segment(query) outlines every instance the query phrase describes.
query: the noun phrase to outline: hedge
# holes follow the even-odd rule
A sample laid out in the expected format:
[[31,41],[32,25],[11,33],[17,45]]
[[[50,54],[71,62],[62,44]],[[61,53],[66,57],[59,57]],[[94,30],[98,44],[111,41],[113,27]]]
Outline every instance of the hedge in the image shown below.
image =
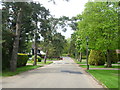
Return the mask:
[[26,64],[29,58],[27,54],[25,54],[19,53],[18,56],[17,63],[17,67],[26,66]]
[[[37,61],[40,62],[41,62],[42,58],[41,57],[37,55]],[[33,57],[32,55],[32,60],[34,61],[35,54]]]

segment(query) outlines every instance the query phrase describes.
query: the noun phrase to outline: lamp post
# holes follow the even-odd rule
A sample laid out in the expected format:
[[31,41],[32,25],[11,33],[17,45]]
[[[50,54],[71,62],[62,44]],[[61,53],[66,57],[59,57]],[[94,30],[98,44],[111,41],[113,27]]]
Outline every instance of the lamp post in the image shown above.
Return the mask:
[[88,35],[86,38],[86,56],[87,66],[87,70],[89,70],[88,57]]

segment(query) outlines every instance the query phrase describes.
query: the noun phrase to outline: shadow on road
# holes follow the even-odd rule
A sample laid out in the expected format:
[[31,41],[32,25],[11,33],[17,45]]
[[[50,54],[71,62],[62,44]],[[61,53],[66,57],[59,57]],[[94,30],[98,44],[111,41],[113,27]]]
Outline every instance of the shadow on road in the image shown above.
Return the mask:
[[71,71],[67,70],[64,70],[60,72],[63,72],[75,74],[84,74],[80,72]]

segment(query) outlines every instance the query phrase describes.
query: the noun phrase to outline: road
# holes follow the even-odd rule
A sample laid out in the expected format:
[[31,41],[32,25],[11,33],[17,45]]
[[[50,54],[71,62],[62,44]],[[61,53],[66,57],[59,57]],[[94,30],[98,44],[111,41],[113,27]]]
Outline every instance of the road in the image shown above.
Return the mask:
[[46,66],[44,67],[36,68],[38,69],[28,71],[15,76],[10,77],[6,77],[2,79],[2,88],[102,88],[102,86],[97,83],[91,76],[86,73],[76,64],[74,62],[71,58],[68,57],[64,57],[64,59],[60,61],[54,61],[54,63]]

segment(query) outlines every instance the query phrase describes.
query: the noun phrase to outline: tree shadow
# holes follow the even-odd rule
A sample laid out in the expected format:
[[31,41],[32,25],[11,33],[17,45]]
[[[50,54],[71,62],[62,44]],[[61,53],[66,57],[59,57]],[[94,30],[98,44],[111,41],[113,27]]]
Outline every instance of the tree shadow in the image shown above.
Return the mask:
[[74,74],[82,74],[84,73],[79,72],[66,70],[62,70],[61,72],[69,73]]

